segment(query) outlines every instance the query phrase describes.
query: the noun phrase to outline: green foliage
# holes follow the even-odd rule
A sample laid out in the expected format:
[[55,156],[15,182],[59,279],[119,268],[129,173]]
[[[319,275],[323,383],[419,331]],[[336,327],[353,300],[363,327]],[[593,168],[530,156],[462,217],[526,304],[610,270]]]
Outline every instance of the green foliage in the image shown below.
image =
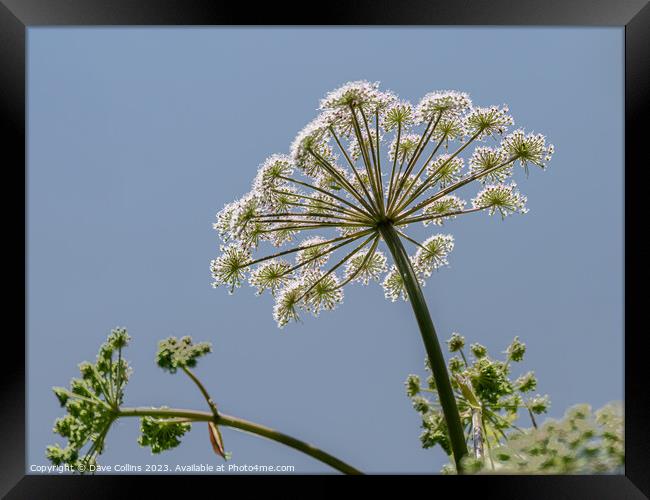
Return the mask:
[[163,419],[146,416],[141,419],[141,435],[138,440],[139,445],[151,447],[152,453],[157,454],[176,447],[181,443],[180,438],[192,428],[189,422],[176,421],[168,419]]
[[212,351],[210,343],[204,342],[193,344],[191,337],[186,336],[179,339],[175,337],[170,337],[160,342],[156,356],[156,361],[159,367],[172,373],[176,372],[178,368],[192,368],[196,366],[198,358]]
[[504,363],[492,360],[486,357],[481,357],[472,366],[468,367],[466,371],[472,383],[473,388],[477,397],[481,401],[492,404],[497,404],[502,397],[510,394],[514,391],[508,376],[508,370]]
[[[106,341],[101,345],[95,363],[83,361],[79,366],[81,377],[72,379],[69,388],[54,387],[53,391],[59,402],[66,410],[67,414],[55,421],[54,432],[67,439],[65,446],[55,444],[47,447],[46,456],[55,466],[66,465],[73,471],[82,472],[92,470],[98,456],[103,452],[106,436],[113,422],[125,415],[121,407],[124,397],[124,390],[132,371],[127,362],[122,356],[122,350],[129,344],[130,338],[125,328],[115,328],[109,335]],[[141,435],[138,440],[139,444],[151,448],[152,453],[158,453],[178,446],[183,435],[191,429],[188,419],[180,420],[176,418],[143,416],[141,420]],[[209,352],[211,348],[209,343],[193,344],[190,336],[178,340],[172,337],[160,342],[157,357],[158,365],[174,374],[178,368],[195,366],[197,358]],[[151,408],[153,412],[164,413],[165,408]]]
[[[72,379],[69,388],[55,387],[53,391],[59,402],[66,410],[66,415],[55,420],[54,432],[68,440],[64,448],[57,444],[46,447],[46,456],[55,465],[68,465],[73,469],[82,472],[95,463],[97,456],[103,452],[105,438],[113,421],[117,418],[117,410],[123,399],[124,389],[131,373],[128,363],[122,357],[122,349],[128,345],[130,338],[124,328],[113,329],[107,339],[100,347],[95,363],[84,362],[79,365],[81,377]],[[87,447],[82,457],[81,450]]]
[[[129,339],[125,329],[119,328],[112,331],[107,340],[101,347],[95,363],[84,362],[79,365],[81,378],[72,380],[69,388],[55,387],[54,392],[59,402],[68,411],[65,416],[56,420],[54,431],[68,440],[64,447],[57,444],[46,447],[46,456],[61,472],[66,471],[84,473],[97,471],[96,458],[104,451],[104,441],[112,423],[119,418],[139,417],[141,434],[137,441],[141,446],[150,448],[153,454],[157,454],[179,446],[184,435],[191,430],[191,422],[207,423],[210,443],[214,452],[225,460],[229,459],[231,454],[225,451],[222,437],[218,424],[229,426],[273,440],[298,450],[342,472],[350,474],[361,474],[359,470],[309,444],[258,424],[218,413],[216,405],[200,379],[187,368],[196,366],[197,358],[211,351],[210,343],[193,344],[189,336],[179,340],[173,337],[160,342],[156,358],[159,366],[174,374],[180,367],[201,392],[211,412],[161,407],[121,407],[126,383],[131,372],[127,363],[122,357],[122,349],[128,345]],[[80,451],[87,448],[82,458]]]
[[423,433],[420,436],[420,440],[423,448],[427,449],[435,446],[440,445],[447,454],[451,456],[452,452],[448,434],[448,431],[444,417],[441,411],[436,412],[428,412],[423,415],[422,422]]
[[593,413],[591,407],[584,404],[575,406],[569,409],[561,421],[550,419],[537,429],[533,428],[524,431],[510,433],[507,440],[494,450],[494,468],[488,462],[474,471],[482,473],[524,473],[568,474],[623,473],[624,461],[624,441],[623,437],[624,421],[621,403],[611,403]]
[[[451,381],[467,440],[471,443],[473,436],[473,416],[479,415],[483,441],[486,446],[497,446],[505,431],[512,428],[520,410],[534,414],[546,412],[549,406],[548,396],[525,396],[537,387],[537,380],[531,371],[512,381],[511,376],[511,362],[519,362],[523,360],[526,346],[516,337],[505,352],[507,357],[503,360],[496,360],[491,358],[486,347],[476,343],[469,345],[472,355],[469,360],[464,351],[465,338],[455,332],[447,342],[449,351],[458,354],[448,359],[448,367],[451,374]],[[424,449],[440,445],[447,454],[451,454],[445,423],[436,387],[432,376],[427,376],[427,387],[420,386],[420,378],[416,375],[410,375],[406,381],[407,395],[411,398],[414,409],[421,414],[423,431],[420,437]],[[425,361],[425,369],[431,373],[430,365]],[[472,470],[476,468],[476,464],[468,464]]]
[[[531,370],[513,380],[511,376],[511,363],[522,362],[527,346],[516,337],[505,351],[505,360],[493,360],[485,347],[477,343],[471,344],[472,359],[467,359],[464,350],[465,338],[454,332],[448,342],[449,351],[460,355],[451,357],[448,362],[453,388],[466,437],[474,451],[463,459],[462,465],[465,473],[597,473],[622,471],[624,460],[623,419],[621,405],[611,404],[592,414],[589,405],[579,405],[569,409],[562,421],[548,420],[539,427],[534,416],[547,413],[550,406],[549,396],[529,395],[537,389],[537,379]],[[451,457],[448,434],[435,385],[431,376],[427,377],[427,387],[422,386],[418,375],[409,375],[406,382],[407,394],[416,410],[421,416],[422,433],[420,439],[424,449],[439,445]],[[528,416],[532,425],[530,429],[522,429],[515,425],[520,415]],[[456,473],[456,467],[451,463],[443,467],[443,473]],[[425,361],[425,369],[430,372],[430,365]]]

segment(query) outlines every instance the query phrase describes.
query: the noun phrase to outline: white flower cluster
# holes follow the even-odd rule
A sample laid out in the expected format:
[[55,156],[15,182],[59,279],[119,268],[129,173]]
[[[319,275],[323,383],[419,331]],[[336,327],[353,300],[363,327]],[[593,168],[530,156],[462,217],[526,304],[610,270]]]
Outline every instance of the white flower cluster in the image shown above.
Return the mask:
[[437,118],[441,114],[448,118],[452,116],[458,116],[469,109],[473,105],[468,94],[451,90],[446,91],[436,91],[426,94],[421,100],[416,108],[416,115],[421,123]]
[[[405,233],[411,223],[440,225],[463,214],[484,211],[493,214],[525,213],[526,198],[516,191],[514,183],[506,184],[517,161],[527,170],[529,163],[544,168],[554,151],[542,135],[517,130],[502,138],[513,121],[506,106],[474,107],[468,94],[450,90],[429,92],[415,106],[380,88],[378,83],[355,80],[327,94],[320,102],[320,114],[295,136],[289,155],[273,154],[260,165],[249,193],[219,211],[214,226],[224,243],[222,254],[210,263],[214,286],[226,285],[232,291],[247,279],[260,295],[267,290],[275,297],[274,317],[280,327],[299,318],[300,309],[315,314],[335,308],[343,300],[343,287],[350,283],[382,282],[387,299],[409,298],[402,272],[380,248],[388,231],[416,249],[409,262],[421,287],[434,270],[446,265],[454,244],[452,235],[436,234],[419,243]],[[485,184],[470,207],[455,191],[475,181]],[[501,140],[497,147],[488,147],[480,143],[487,138]],[[255,251],[263,252],[259,258],[252,255]]]
[[368,111],[373,112],[378,109],[385,109],[396,100],[396,96],[390,92],[384,92],[380,91],[378,82],[371,83],[367,81],[356,81],[347,83],[335,90],[328,93],[320,102],[320,109],[324,110],[357,107],[361,107]]
[[424,226],[430,224],[443,225],[445,219],[451,219],[457,216],[453,214],[463,213],[462,212],[467,202],[454,195],[447,195],[435,201],[424,209],[423,213],[432,217],[423,221]]
[[507,106],[500,107],[495,106],[485,108],[477,107],[472,110],[466,118],[466,129],[468,134],[475,134],[479,137],[485,137],[496,134],[503,134],[508,127],[514,123],[512,117],[508,114],[509,110]]
[[492,215],[498,211],[503,218],[510,214],[515,212],[524,213],[528,211],[525,206],[527,198],[519,193],[516,188],[516,184],[513,182],[509,184],[503,184],[489,185],[479,192],[476,197],[472,200],[472,206],[476,209],[489,209],[489,214]]
[[453,157],[448,154],[442,154],[436,158],[427,169],[428,174],[438,183],[441,188],[448,186],[459,180],[464,164],[463,158],[457,156]]
[[529,162],[543,168],[551,158],[554,152],[554,148],[553,144],[547,145],[545,136],[541,134],[527,134],[522,130],[517,130],[503,138],[502,149],[511,157],[515,157],[528,173],[527,166]]
[[478,175],[486,171],[490,172],[481,178],[481,182],[503,182],[512,175],[512,164],[507,164],[502,167],[492,170],[494,168],[505,163],[507,156],[505,150],[489,147],[477,147],[474,152],[469,161],[470,169],[470,173]]
[[410,160],[415,152],[421,140],[421,136],[416,134],[405,134],[399,138],[399,147],[397,137],[394,138],[389,147],[388,157],[391,162],[397,157],[397,162],[403,163]]

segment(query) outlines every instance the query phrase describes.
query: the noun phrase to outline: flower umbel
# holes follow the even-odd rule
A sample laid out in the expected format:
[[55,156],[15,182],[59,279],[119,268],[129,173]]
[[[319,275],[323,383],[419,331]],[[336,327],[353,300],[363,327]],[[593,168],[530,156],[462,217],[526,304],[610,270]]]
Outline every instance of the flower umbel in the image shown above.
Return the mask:
[[[512,428],[520,410],[527,412],[534,427],[538,427],[535,416],[546,413],[550,404],[547,396],[528,396],[537,386],[537,380],[531,371],[512,381],[510,375],[513,363],[524,361],[525,345],[516,336],[507,349],[505,362],[489,357],[487,348],[477,343],[470,344],[471,355],[465,353],[465,338],[458,333],[453,333],[447,342],[448,350],[456,355],[448,359],[448,367],[452,375],[452,384],[467,440],[472,442],[474,452],[471,457],[478,462],[467,467],[470,472],[481,468],[486,458],[493,464],[495,460],[494,447],[500,445],[505,437],[505,432]],[[438,389],[434,386],[420,387],[418,375],[409,375],[406,383],[408,395],[415,409],[421,414],[423,432],[420,437],[423,448],[429,448],[438,444],[451,455],[447,430],[440,406]],[[431,370],[427,363],[426,369]]]
[[131,374],[131,369],[122,355],[123,349],[128,345],[130,338],[126,330],[118,327],[112,330],[107,339],[101,346],[95,362],[84,362],[79,365],[81,378],[72,378],[69,388],[55,387],[53,391],[59,402],[67,411],[66,415],[56,420],[53,431],[68,440],[65,448],[57,444],[48,446],[46,452],[47,458],[55,465],[67,464],[74,470],[82,472],[91,468],[96,464],[96,459],[104,450],[105,438],[112,424],[117,418],[117,411],[123,399],[125,387]]
[[227,426],[276,441],[302,452],[347,474],[361,474],[359,470],[308,443],[255,423],[220,413],[203,383],[191,369],[195,367],[198,358],[212,351],[208,342],[195,343],[187,336],[181,338],[169,337],[159,343],[156,359],[158,366],[171,373],[184,372],[199,390],[211,411],[205,411],[153,406],[130,407],[122,406],[124,391],[131,369],[122,356],[123,349],[129,342],[130,338],[124,328],[116,328],[110,334],[106,342],[101,346],[95,363],[84,362],[79,365],[81,378],[72,380],[69,388],[54,387],[55,396],[68,413],[55,421],[54,432],[68,439],[66,446],[51,445],[46,448],[46,457],[56,466],[65,466],[67,471],[83,473],[97,471],[96,459],[104,450],[104,443],[111,425],[120,418],[136,417],[141,418],[139,444],[157,454],[179,446],[184,435],[191,430],[193,423],[207,423],[210,443],[214,452],[226,460],[230,458],[230,453],[225,451],[219,426]]
[[[214,226],[226,245],[210,265],[215,287],[226,285],[232,293],[246,278],[259,294],[269,289],[277,301],[273,313],[279,327],[299,318],[300,309],[314,313],[335,308],[342,300],[342,287],[352,282],[382,281],[387,299],[408,298],[399,272],[391,267],[379,246],[384,241],[380,229],[389,225],[417,250],[410,260],[421,284],[439,267],[445,265],[454,240],[450,234],[436,234],[420,243],[406,234],[411,223],[440,225],[461,215],[482,211],[506,215],[525,212],[526,197],[516,191],[514,183],[505,183],[513,174],[513,165],[518,161],[527,171],[529,163],[544,168],[554,151],[542,135],[516,130],[503,138],[497,147],[482,146],[481,141],[499,139],[514,122],[506,106],[475,107],[467,93],[450,90],[429,92],[415,106],[380,88],[377,82],[353,81],[329,93],[320,101],[320,114],[301,131],[292,143],[290,155],[273,154],[260,166],[249,193],[222,209]],[[457,191],[474,182],[486,184],[472,200],[471,209]],[[301,234],[306,235],[300,242],[256,258],[250,252],[270,244],[283,248]],[[295,255],[295,265],[283,259]]]

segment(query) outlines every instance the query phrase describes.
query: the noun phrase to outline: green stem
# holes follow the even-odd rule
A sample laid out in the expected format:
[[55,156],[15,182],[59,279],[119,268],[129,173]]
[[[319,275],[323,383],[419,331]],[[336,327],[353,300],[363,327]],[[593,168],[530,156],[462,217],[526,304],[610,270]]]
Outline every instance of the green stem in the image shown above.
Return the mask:
[[219,413],[215,404],[204,385],[194,374],[194,373],[185,366],[183,366],[182,369],[195,384],[196,385],[206,401],[214,417],[219,418]]
[[427,305],[412,265],[396,230],[390,223],[379,224],[378,228],[392,255],[396,266],[402,276],[422,337],[438,392],[440,401],[447,426],[457,472],[462,473],[461,460],[467,451],[463,429],[444,358]]
[[151,408],[143,407],[129,408],[125,407],[120,409],[117,414],[118,417],[141,417],[148,416],[158,418],[185,418],[194,421],[214,422],[219,425],[230,427],[264,437],[300,451],[324,463],[345,474],[363,474],[359,470],[318,448],[310,444],[262,425],[238,418],[220,413],[217,420],[211,412],[168,408]]
[[532,424],[535,429],[539,428],[538,427],[536,420],[532,411],[529,405],[527,404],[525,404],[526,407],[528,411]]

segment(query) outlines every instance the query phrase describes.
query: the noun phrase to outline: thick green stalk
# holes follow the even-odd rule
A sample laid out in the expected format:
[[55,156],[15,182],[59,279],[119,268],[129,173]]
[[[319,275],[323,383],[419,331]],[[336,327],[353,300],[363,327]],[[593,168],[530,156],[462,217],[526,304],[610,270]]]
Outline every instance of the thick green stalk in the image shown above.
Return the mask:
[[420,286],[408,256],[397,232],[391,223],[381,223],[378,228],[392,255],[396,266],[401,275],[416,318],[429,360],[447,426],[457,472],[462,473],[461,462],[462,457],[467,454],[467,449],[463,429],[444,358],[429,311]]
[[122,407],[117,413],[117,417],[127,417],[131,416],[140,417],[148,416],[159,418],[180,418],[195,421],[214,422],[219,425],[230,427],[264,437],[295,449],[310,456],[315,459],[320,461],[343,473],[358,475],[363,473],[359,470],[318,448],[310,444],[265,426],[242,419],[220,413],[217,418],[210,412],[168,408],[154,408],[142,407],[132,408]]

